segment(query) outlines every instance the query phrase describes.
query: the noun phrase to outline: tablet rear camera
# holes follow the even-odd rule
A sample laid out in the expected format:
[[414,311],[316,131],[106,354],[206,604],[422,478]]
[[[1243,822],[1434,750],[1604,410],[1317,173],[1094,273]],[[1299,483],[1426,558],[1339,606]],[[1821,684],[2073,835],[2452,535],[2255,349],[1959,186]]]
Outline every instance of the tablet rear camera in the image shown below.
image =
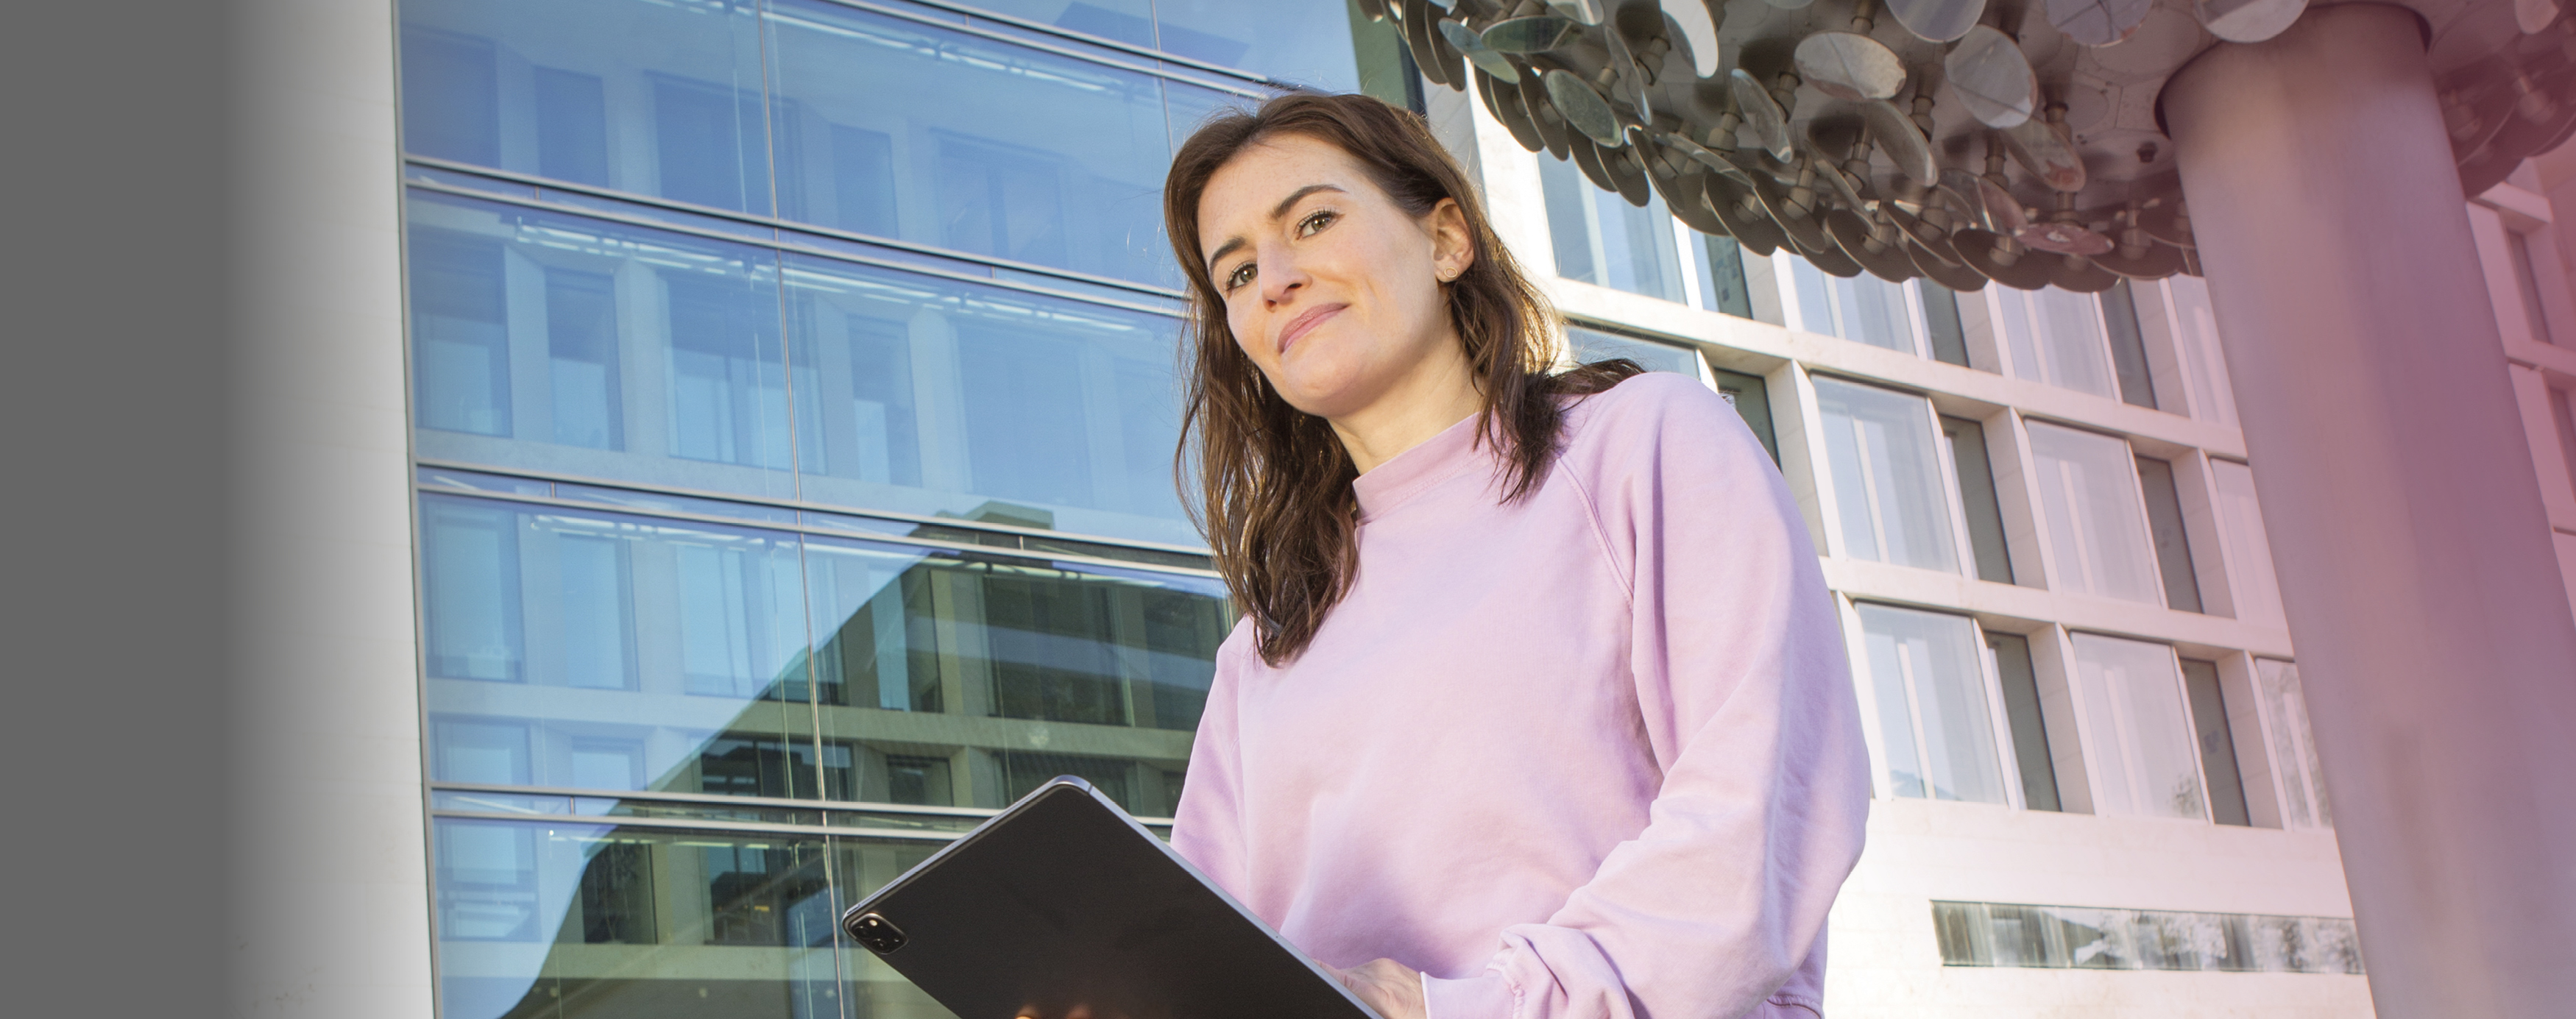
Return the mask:
[[908,941],[908,937],[898,928],[879,914],[870,911],[849,921],[847,928],[852,937],[876,954],[887,955],[901,949]]

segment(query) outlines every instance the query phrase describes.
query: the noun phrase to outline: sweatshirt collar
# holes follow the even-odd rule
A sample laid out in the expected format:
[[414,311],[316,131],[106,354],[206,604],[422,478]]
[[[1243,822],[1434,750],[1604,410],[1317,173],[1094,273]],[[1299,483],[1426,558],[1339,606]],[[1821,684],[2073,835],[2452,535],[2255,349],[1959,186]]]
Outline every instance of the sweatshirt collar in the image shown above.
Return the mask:
[[1474,464],[1492,459],[1492,441],[1478,449],[1476,423],[1482,415],[1474,413],[1354,479],[1353,487],[1362,520],[1379,516]]

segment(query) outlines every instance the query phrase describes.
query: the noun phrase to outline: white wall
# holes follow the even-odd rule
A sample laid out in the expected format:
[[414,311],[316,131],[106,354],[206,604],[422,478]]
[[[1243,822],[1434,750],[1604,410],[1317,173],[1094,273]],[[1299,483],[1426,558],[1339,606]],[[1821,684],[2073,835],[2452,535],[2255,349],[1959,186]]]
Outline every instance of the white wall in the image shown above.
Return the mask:
[[246,410],[234,469],[241,482],[237,607],[243,618],[235,711],[238,914],[228,917],[236,983],[227,1012],[244,1017],[429,1017],[433,1009],[417,669],[400,260],[393,6],[388,0],[255,0],[239,5],[234,28],[243,106],[234,128],[240,141],[240,356],[231,381]]

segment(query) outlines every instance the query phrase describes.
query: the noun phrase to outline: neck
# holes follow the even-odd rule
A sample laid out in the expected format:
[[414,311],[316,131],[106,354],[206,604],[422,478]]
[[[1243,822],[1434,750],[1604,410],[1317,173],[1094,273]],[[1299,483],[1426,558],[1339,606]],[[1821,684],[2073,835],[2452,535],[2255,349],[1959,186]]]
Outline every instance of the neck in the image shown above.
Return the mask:
[[1462,350],[1451,344],[1452,355],[1428,364],[1368,406],[1329,421],[1359,472],[1364,474],[1481,410],[1482,399]]

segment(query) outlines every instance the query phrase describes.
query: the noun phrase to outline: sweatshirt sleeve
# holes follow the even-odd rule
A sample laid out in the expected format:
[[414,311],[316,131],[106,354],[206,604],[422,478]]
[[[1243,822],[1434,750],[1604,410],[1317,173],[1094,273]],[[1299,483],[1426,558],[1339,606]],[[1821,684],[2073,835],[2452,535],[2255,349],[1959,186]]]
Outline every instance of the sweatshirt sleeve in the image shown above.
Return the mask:
[[1868,765],[1836,613],[1800,515],[1776,469],[1743,422],[1717,395],[1685,379],[1639,377],[1593,399],[1602,403],[1572,436],[1557,469],[1586,489],[1611,564],[1629,584],[1631,671],[1646,737],[1663,776],[1642,832],[1617,846],[1547,922],[1506,927],[1485,972],[1455,980],[1425,979],[1430,1019],[1675,1019],[1822,1010],[1811,988],[1782,988],[1820,946],[1829,907],[1860,853],[1869,792]]
[[1215,672],[1194,740],[1174,818],[1170,842],[1175,851],[1224,889],[1241,899],[1245,893],[1245,868],[1241,789],[1236,753],[1239,724],[1236,708],[1236,690],[1242,660],[1250,651],[1250,624],[1248,619],[1237,626],[1217,652]]

